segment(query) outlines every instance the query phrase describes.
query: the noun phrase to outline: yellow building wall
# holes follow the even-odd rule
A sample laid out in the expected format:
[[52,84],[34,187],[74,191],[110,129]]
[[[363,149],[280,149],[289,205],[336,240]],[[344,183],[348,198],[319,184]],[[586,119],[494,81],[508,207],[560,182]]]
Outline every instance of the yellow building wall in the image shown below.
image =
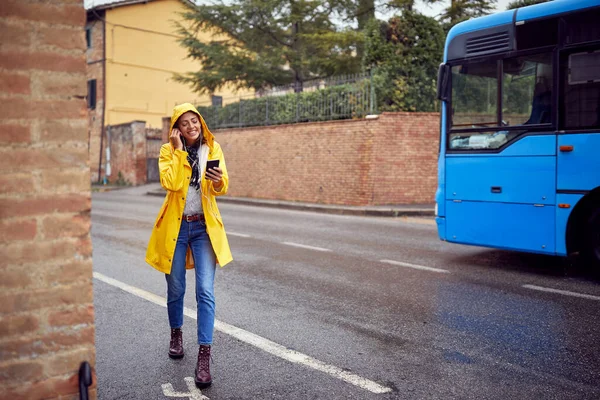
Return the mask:
[[[112,125],[137,120],[146,121],[148,125],[157,128],[162,126],[162,117],[170,115],[174,105],[184,102],[206,105],[210,104],[210,96],[201,96],[193,92],[189,86],[175,82],[172,78],[174,73],[194,72],[200,69],[200,63],[186,58],[188,52],[177,42],[175,20],[183,20],[177,13],[186,9],[180,0],[154,0],[145,3],[122,6],[106,10],[106,106],[105,125]],[[234,101],[241,96],[250,95],[250,91],[236,93],[232,90],[224,89],[213,94],[223,97],[223,104]],[[199,37],[204,41],[210,41],[210,34],[204,34]]]

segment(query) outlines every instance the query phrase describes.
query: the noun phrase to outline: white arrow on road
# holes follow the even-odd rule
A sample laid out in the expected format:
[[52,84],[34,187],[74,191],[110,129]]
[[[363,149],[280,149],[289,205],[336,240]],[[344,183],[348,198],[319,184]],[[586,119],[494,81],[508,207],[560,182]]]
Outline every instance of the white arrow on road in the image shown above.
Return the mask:
[[166,397],[183,398],[187,398],[191,400],[210,400],[208,397],[204,396],[200,390],[195,386],[194,378],[190,377],[185,377],[184,379],[187,385],[190,392],[188,393],[176,392],[173,387],[171,383],[162,384],[161,386],[163,391],[163,393]]

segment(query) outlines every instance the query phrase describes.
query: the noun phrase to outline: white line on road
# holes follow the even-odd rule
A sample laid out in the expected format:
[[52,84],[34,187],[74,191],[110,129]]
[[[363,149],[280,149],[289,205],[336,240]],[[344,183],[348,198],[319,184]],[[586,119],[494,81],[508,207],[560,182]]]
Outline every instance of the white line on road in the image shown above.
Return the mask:
[[228,231],[227,230],[227,235],[242,237],[247,238],[251,237],[250,235],[239,233]]
[[[338,367],[328,364],[304,354],[287,348],[274,342],[245,330],[215,319],[215,329],[219,331],[285,360],[305,366],[328,374],[333,377],[354,385],[368,391],[379,394],[390,392],[392,389],[381,385],[375,382],[344,370]],[[144,290],[127,284],[109,277],[97,272],[93,272],[94,278],[163,307],[166,307],[166,299]],[[196,311],[184,306],[184,314],[189,317],[195,319],[197,318]]]
[[380,262],[404,267],[433,272],[442,273],[450,273],[450,271],[442,269],[425,266],[413,264],[391,260],[387,260],[383,259],[385,260],[380,260]]
[[300,244],[292,242],[282,242],[282,244],[288,245],[290,246],[308,249],[317,251],[328,252],[332,250],[324,248],[323,248],[305,245]]
[[168,383],[161,385],[163,391],[164,397],[184,398],[188,398],[190,400],[211,400],[207,397],[202,394],[202,393],[195,385],[195,381],[193,377],[185,377],[184,380],[188,387],[189,393],[177,392],[174,389],[171,383]]
[[569,291],[549,288],[526,284],[521,287],[529,289],[546,292],[555,293],[575,297],[584,298],[586,299],[600,301],[600,296],[597,296]]

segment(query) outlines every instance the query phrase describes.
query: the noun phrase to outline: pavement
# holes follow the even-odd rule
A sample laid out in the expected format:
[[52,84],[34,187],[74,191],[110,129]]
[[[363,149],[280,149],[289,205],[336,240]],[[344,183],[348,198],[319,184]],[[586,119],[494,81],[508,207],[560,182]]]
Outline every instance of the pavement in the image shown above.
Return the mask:
[[[218,201],[224,203],[228,203],[268,207],[306,211],[320,212],[332,214],[349,215],[379,216],[384,217],[401,217],[405,216],[414,217],[434,217],[434,204],[409,204],[369,206],[357,206],[324,204],[290,201],[240,197],[233,197],[228,195],[219,197]],[[151,183],[135,187],[111,185],[92,185],[92,191],[100,192],[116,190],[124,190],[137,192],[152,196],[165,197],[165,191],[160,185],[160,183]]]

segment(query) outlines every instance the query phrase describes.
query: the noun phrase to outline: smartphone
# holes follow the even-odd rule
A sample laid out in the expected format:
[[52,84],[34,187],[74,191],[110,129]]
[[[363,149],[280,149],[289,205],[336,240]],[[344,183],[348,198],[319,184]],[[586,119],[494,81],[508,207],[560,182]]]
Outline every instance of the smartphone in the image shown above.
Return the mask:
[[208,160],[206,166],[206,171],[207,171],[211,168],[215,168],[219,167],[219,159],[215,159],[217,160]]

